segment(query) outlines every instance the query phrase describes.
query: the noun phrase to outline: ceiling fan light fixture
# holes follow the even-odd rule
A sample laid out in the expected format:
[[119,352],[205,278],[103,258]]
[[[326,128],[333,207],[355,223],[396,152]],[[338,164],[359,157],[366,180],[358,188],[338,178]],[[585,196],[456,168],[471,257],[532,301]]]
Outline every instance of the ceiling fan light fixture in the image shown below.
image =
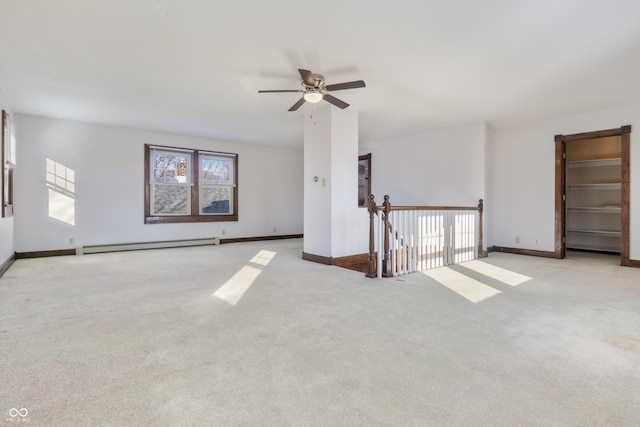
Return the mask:
[[306,92],[305,92],[303,97],[306,102],[312,103],[316,103],[322,100],[324,95],[320,92],[316,91],[308,91]]

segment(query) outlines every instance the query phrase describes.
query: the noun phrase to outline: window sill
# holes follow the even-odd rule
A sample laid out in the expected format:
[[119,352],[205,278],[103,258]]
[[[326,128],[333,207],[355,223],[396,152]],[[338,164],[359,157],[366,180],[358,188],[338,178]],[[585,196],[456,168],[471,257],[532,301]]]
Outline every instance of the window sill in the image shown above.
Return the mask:
[[238,222],[238,214],[233,215],[202,215],[180,216],[153,216],[145,217],[145,224],[158,224],[181,223],[213,222]]

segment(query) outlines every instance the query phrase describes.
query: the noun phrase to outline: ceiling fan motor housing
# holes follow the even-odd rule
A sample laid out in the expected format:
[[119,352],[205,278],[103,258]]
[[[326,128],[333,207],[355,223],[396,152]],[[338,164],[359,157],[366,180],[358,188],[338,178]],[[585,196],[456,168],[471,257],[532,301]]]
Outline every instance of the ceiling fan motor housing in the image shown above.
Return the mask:
[[312,74],[313,80],[314,80],[314,84],[312,85],[308,85],[304,80],[300,83],[305,89],[306,90],[323,90],[325,86],[325,77],[319,74]]

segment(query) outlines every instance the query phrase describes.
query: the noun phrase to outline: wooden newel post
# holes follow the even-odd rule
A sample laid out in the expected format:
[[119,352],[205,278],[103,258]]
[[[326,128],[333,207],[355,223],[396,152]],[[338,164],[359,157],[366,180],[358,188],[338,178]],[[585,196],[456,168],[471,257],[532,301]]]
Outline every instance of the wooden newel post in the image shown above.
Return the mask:
[[390,263],[389,250],[389,232],[390,234],[389,214],[391,211],[391,205],[389,201],[389,196],[385,194],[383,205],[383,212],[384,234],[384,256],[382,264],[382,277],[391,277],[393,274]]
[[480,199],[478,205],[479,217],[479,221],[478,244],[478,257],[481,258],[487,257],[487,253],[483,249],[484,244],[483,243],[483,199]]
[[378,207],[376,205],[373,194],[369,195],[368,208],[370,219],[369,247],[369,253],[368,260],[366,277],[372,278],[377,277],[376,270],[375,243],[375,231],[374,215],[377,215],[378,211]]

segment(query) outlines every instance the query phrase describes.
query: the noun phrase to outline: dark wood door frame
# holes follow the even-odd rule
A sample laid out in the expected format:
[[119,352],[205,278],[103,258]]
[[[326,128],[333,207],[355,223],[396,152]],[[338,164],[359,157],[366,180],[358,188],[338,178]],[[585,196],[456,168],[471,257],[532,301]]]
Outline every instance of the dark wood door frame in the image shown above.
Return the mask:
[[616,136],[621,136],[621,173],[622,177],[621,186],[621,266],[631,266],[629,253],[630,223],[629,201],[630,197],[630,140],[631,124],[619,128],[569,135],[555,135],[555,244],[554,254],[556,258],[564,258],[566,250],[565,237],[565,185],[566,163],[565,159],[566,147],[566,142],[583,139],[592,139]]
[[[368,207],[369,196],[371,193],[371,153],[363,155],[359,155],[358,160],[359,167],[361,162],[365,162],[367,164],[366,171],[366,175],[364,176],[365,186],[365,194],[363,194],[363,200],[360,200],[360,195],[359,193],[358,207]],[[358,185],[360,185],[360,172],[358,172],[359,178]],[[360,192],[360,186],[359,189]]]

